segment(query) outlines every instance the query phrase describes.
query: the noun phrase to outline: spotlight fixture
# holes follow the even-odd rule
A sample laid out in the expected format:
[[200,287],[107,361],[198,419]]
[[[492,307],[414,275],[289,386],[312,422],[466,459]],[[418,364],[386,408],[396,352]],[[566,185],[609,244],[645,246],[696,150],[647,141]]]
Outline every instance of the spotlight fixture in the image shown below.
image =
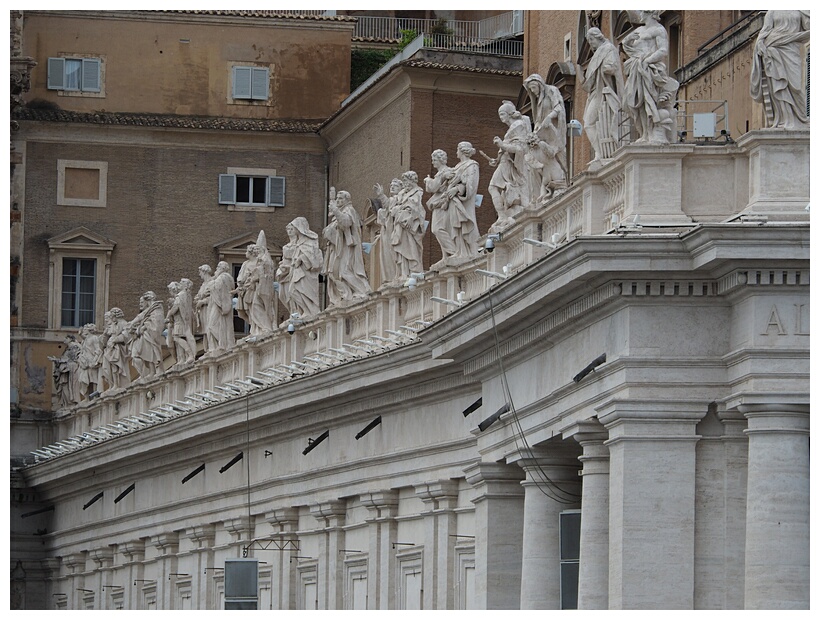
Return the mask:
[[433,301],[440,304],[452,306],[458,308],[462,306],[466,303],[465,293],[461,291],[457,293],[457,298],[455,301],[434,296],[430,297],[431,301]]
[[355,439],[358,440],[372,430],[372,429],[381,424],[382,419],[380,415],[371,422],[355,436]]
[[414,291],[419,281],[424,280],[425,276],[423,272],[421,273],[411,272],[410,276],[409,276],[405,282],[405,287]]
[[326,439],[329,435],[329,430],[324,431],[319,437],[314,440],[308,437],[308,445],[303,451],[303,455],[307,455],[311,451],[320,443]]
[[[506,280],[511,274],[512,268],[511,264],[507,264],[502,267],[502,273],[495,272],[481,269],[476,269],[476,273],[489,277],[500,280]],[[523,241],[527,241],[526,239]]]
[[573,381],[576,383],[580,382],[587,375],[595,370],[595,368],[606,362],[606,354],[604,353],[598,357],[589,364],[586,367],[573,377]]
[[480,397],[462,412],[465,418],[467,416],[482,406],[483,399]]
[[559,247],[562,237],[559,233],[555,233],[551,236],[550,241],[539,241],[534,239],[526,238],[523,239],[523,242],[539,247],[546,248],[553,250],[557,249]]
[[499,419],[502,415],[510,410],[510,406],[509,403],[505,403],[500,409],[490,416],[481,422],[478,426],[479,431],[483,432],[490,426]]
[[583,128],[581,122],[576,119],[572,119],[567,122],[567,129],[569,137],[578,137],[582,135]]

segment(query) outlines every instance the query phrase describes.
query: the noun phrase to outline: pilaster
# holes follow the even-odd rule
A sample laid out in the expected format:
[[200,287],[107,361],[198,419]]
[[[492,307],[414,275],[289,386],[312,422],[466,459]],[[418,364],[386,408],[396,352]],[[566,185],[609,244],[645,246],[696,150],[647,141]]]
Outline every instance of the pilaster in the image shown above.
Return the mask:
[[368,600],[373,602],[373,608],[384,610],[392,610],[397,608],[396,599],[396,563],[393,557],[391,541],[395,541],[398,533],[398,525],[395,518],[398,512],[398,491],[386,490],[360,495],[360,500],[368,509],[371,516],[366,520],[370,523],[369,530],[368,559]]
[[298,509],[293,507],[275,509],[265,514],[265,519],[271,526],[273,530],[273,537],[279,541],[282,551],[275,553],[271,563],[271,571],[272,605],[274,609],[287,610],[296,609],[296,571],[291,569],[291,558],[295,555],[299,555],[293,550],[298,549],[298,538],[295,533],[298,529]]
[[93,588],[96,593],[95,609],[109,609],[109,598],[103,586],[111,586],[111,569],[114,557],[114,552],[113,548],[109,546],[95,548],[89,551],[89,555],[95,563],[96,572],[95,581]]
[[338,610],[343,609],[343,581],[344,577],[343,572],[344,565],[339,551],[344,548],[345,534],[343,527],[345,523],[346,505],[342,499],[317,504],[311,507],[310,512],[324,530],[324,534],[321,539],[319,557],[320,567],[324,564],[324,587],[319,583],[319,609],[332,610]]
[[157,588],[157,609],[172,610],[175,602],[171,585],[171,573],[178,573],[178,560],[177,556],[179,545],[179,532],[168,532],[152,537],[151,542],[158,550],[157,562],[159,566]]
[[476,497],[472,500],[475,505],[475,534],[476,538],[475,553],[475,603],[479,609],[520,609],[521,569],[523,537],[524,490],[520,484],[525,475],[519,467],[496,463],[477,462],[464,470],[467,481],[476,489]]
[[208,573],[207,568],[214,566],[214,552],[213,547],[215,542],[216,528],[214,524],[202,524],[186,529],[185,534],[193,544],[195,548],[193,552],[196,556],[196,573],[193,577],[192,590],[194,600],[192,605],[193,609],[207,609],[207,602],[212,600],[212,594],[213,575]]
[[454,550],[455,540],[451,535],[456,533],[456,516],[455,511],[458,501],[458,481],[447,479],[415,485],[415,494],[425,502],[424,522],[425,540],[424,544],[425,554],[429,559],[426,563],[422,578],[424,592],[423,601],[423,609],[454,609]]
[[805,404],[781,404],[768,402],[759,404],[741,404],[738,408],[748,421],[748,488],[746,518],[745,585],[745,609],[808,609],[810,600],[810,552],[809,547],[810,533],[809,406]]
[[118,549],[126,559],[125,564],[128,568],[128,582],[123,602],[126,609],[133,610],[139,609],[140,598],[138,594],[140,590],[137,585],[144,577],[145,539],[137,539],[118,544]]
[[609,585],[609,608],[614,609],[692,609],[694,584],[695,470],[696,423],[706,414],[706,403],[665,400],[654,401],[611,401],[598,409],[598,418],[609,432],[609,439],[604,443],[610,450]]

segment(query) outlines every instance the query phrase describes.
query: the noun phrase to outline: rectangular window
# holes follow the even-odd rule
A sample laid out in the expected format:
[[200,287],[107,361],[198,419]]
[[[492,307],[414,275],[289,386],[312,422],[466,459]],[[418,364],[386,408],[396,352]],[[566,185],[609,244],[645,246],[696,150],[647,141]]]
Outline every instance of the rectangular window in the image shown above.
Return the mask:
[[79,327],[86,324],[95,322],[96,259],[63,258],[61,313],[61,327]]
[[285,207],[285,177],[275,176],[264,176],[232,174],[220,174],[219,179],[219,204],[226,204],[244,206],[279,207]]
[[233,88],[232,93],[233,99],[246,99],[267,101],[268,97],[269,68],[233,66]]
[[560,560],[560,587],[561,609],[577,609],[580,545],[580,530],[581,512],[577,510],[561,512],[559,518]]
[[48,58],[48,64],[47,89],[75,92],[101,93],[101,58]]

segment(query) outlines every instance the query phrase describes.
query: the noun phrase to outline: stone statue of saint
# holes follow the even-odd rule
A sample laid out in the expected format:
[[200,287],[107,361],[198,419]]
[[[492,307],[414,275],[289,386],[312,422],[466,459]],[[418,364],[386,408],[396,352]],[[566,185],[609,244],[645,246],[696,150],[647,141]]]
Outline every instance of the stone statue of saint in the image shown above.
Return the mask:
[[364,267],[361,230],[361,220],[351,200],[350,194],[343,190],[336,192],[335,188],[330,187],[329,222],[321,234],[327,243],[325,252],[323,272],[327,275],[329,305],[338,305],[342,303],[366,298],[371,290]]
[[810,20],[809,11],[785,10],[769,10],[766,14],[754,48],[750,92],[754,100],[764,105],[768,127],[791,129],[801,129],[810,127],[807,112],[803,62],[803,51],[805,43],[809,40]]
[[191,292],[193,284],[188,278],[182,278],[179,283],[175,283],[175,295],[169,302],[169,307],[165,320],[168,332],[168,345],[174,352],[177,367],[189,364],[194,361],[196,354],[196,344],[193,334],[193,324],[194,316]]
[[392,239],[392,244],[397,258],[396,275],[398,281],[403,283],[412,273],[423,272],[422,256],[423,238],[425,231],[425,211],[422,203],[423,191],[418,184],[418,176],[415,171],[406,171],[401,178],[402,188],[397,195],[394,210],[394,225]]
[[611,158],[619,145],[619,124],[621,120],[621,100],[624,90],[624,79],[618,50],[612,42],[606,38],[599,29],[593,27],[586,32],[586,39],[594,52],[585,71],[583,89],[589,94],[583,116],[586,134],[593,149],[593,162]]
[[80,347],[74,335],[67,335],[64,339],[66,349],[60,357],[48,356],[49,360],[53,362],[53,369],[54,393],[57,403],[57,408],[61,409],[73,406],[79,401],[78,362]]
[[291,314],[299,314],[303,319],[314,316],[320,312],[319,274],[323,264],[322,252],[319,247],[317,233],[311,230],[305,217],[296,218],[285,227],[290,241],[283,248],[283,257],[276,273],[276,278],[279,283],[279,293],[280,299]]
[[447,152],[437,148],[431,155],[431,162],[436,171],[434,177],[427,176],[424,180],[425,191],[432,193],[426,204],[431,213],[431,229],[442,250],[442,260],[431,266],[432,270],[446,265],[447,258],[456,254],[455,242],[453,237],[454,233],[450,224],[449,203],[449,198],[447,194],[447,185],[454,174],[452,169],[447,166]]
[[153,378],[159,374],[162,361],[162,335],[165,315],[161,302],[157,300],[154,291],[148,291],[141,296],[139,304],[140,312],[128,325],[128,330],[131,336],[130,353],[132,361],[141,379]]
[[455,249],[455,253],[450,262],[459,263],[476,258],[478,254],[478,242],[480,234],[477,227],[475,209],[479,178],[479,165],[472,157],[476,151],[470,142],[462,141],[457,146],[458,163],[452,169],[453,174],[447,185],[447,195],[449,203],[449,224],[452,231]]
[[[209,265],[205,264],[199,267],[198,271],[202,283],[198,292],[194,297],[195,326],[196,332],[204,335],[206,327],[207,304],[198,303],[207,296],[208,284],[212,277],[212,270]],[[207,338],[203,337],[203,346],[207,349]]]
[[248,259],[243,263],[237,278],[237,310],[241,318],[249,323],[250,328],[249,332],[250,336],[258,336],[271,333],[275,324],[274,271],[274,264],[267,247],[266,237],[264,231],[260,230],[256,243],[248,246],[246,254]]
[[566,185],[566,138],[567,134],[566,117],[563,97],[557,87],[547,84],[539,74],[532,74],[525,80],[524,85],[528,93],[531,105],[533,120],[532,132],[527,137],[527,150],[524,157],[528,172],[528,188],[530,201],[539,205],[552,196],[555,189]]
[[200,289],[199,295],[198,306],[206,308],[205,317],[206,315],[205,333],[207,341],[207,356],[218,355],[227,351],[235,345],[235,338],[233,324],[233,303],[232,292],[234,288],[234,282],[229,264],[224,261],[220,261],[204,292]]
[[503,139],[496,135],[494,142],[498,149],[498,154],[494,159],[481,152],[495,170],[489,184],[489,191],[499,219],[490,227],[490,233],[498,233],[514,223],[513,216],[524,206],[529,204],[528,176],[525,156],[528,150],[527,142],[531,131],[531,124],[529,119],[516,110],[515,105],[509,101],[504,101],[499,109],[499,118],[508,128]]
[[78,377],[79,391],[78,396],[79,400],[87,399],[93,391],[102,391],[101,384],[101,378],[102,352],[101,339],[95,324],[89,323],[79,329],[80,345],[78,359]]
[[125,388],[130,384],[131,380],[129,361],[129,347],[130,337],[128,333],[128,322],[124,319],[124,314],[120,308],[114,307],[106,313],[107,319],[103,336],[104,342],[102,366],[102,372],[107,384],[106,391]]
[[377,220],[380,229],[379,236],[379,260],[381,279],[381,283],[392,283],[396,278],[396,268],[398,260],[392,242],[392,236],[395,223],[393,215],[398,194],[401,189],[401,179],[394,178],[390,184],[390,196],[385,196],[382,186],[378,184],[374,184],[374,193],[379,205],[377,212]]
[[668,38],[665,28],[658,21],[660,11],[629,11],[630,22],[643,24],[624,37],[622,45],[628,57],[624,64],[625,78],[623,105],[639,135],[636,143],[668,144],[675,139],[676,121],[674,105],[679,83],[667,74]]

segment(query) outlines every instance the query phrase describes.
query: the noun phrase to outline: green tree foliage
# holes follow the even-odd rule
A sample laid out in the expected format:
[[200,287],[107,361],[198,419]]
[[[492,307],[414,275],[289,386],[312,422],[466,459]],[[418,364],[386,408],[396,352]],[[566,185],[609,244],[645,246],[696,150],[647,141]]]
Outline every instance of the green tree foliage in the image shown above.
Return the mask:
[[351,49],[351,76],[350,91],[352,92],[357,88],[396,54],[396,49]]

